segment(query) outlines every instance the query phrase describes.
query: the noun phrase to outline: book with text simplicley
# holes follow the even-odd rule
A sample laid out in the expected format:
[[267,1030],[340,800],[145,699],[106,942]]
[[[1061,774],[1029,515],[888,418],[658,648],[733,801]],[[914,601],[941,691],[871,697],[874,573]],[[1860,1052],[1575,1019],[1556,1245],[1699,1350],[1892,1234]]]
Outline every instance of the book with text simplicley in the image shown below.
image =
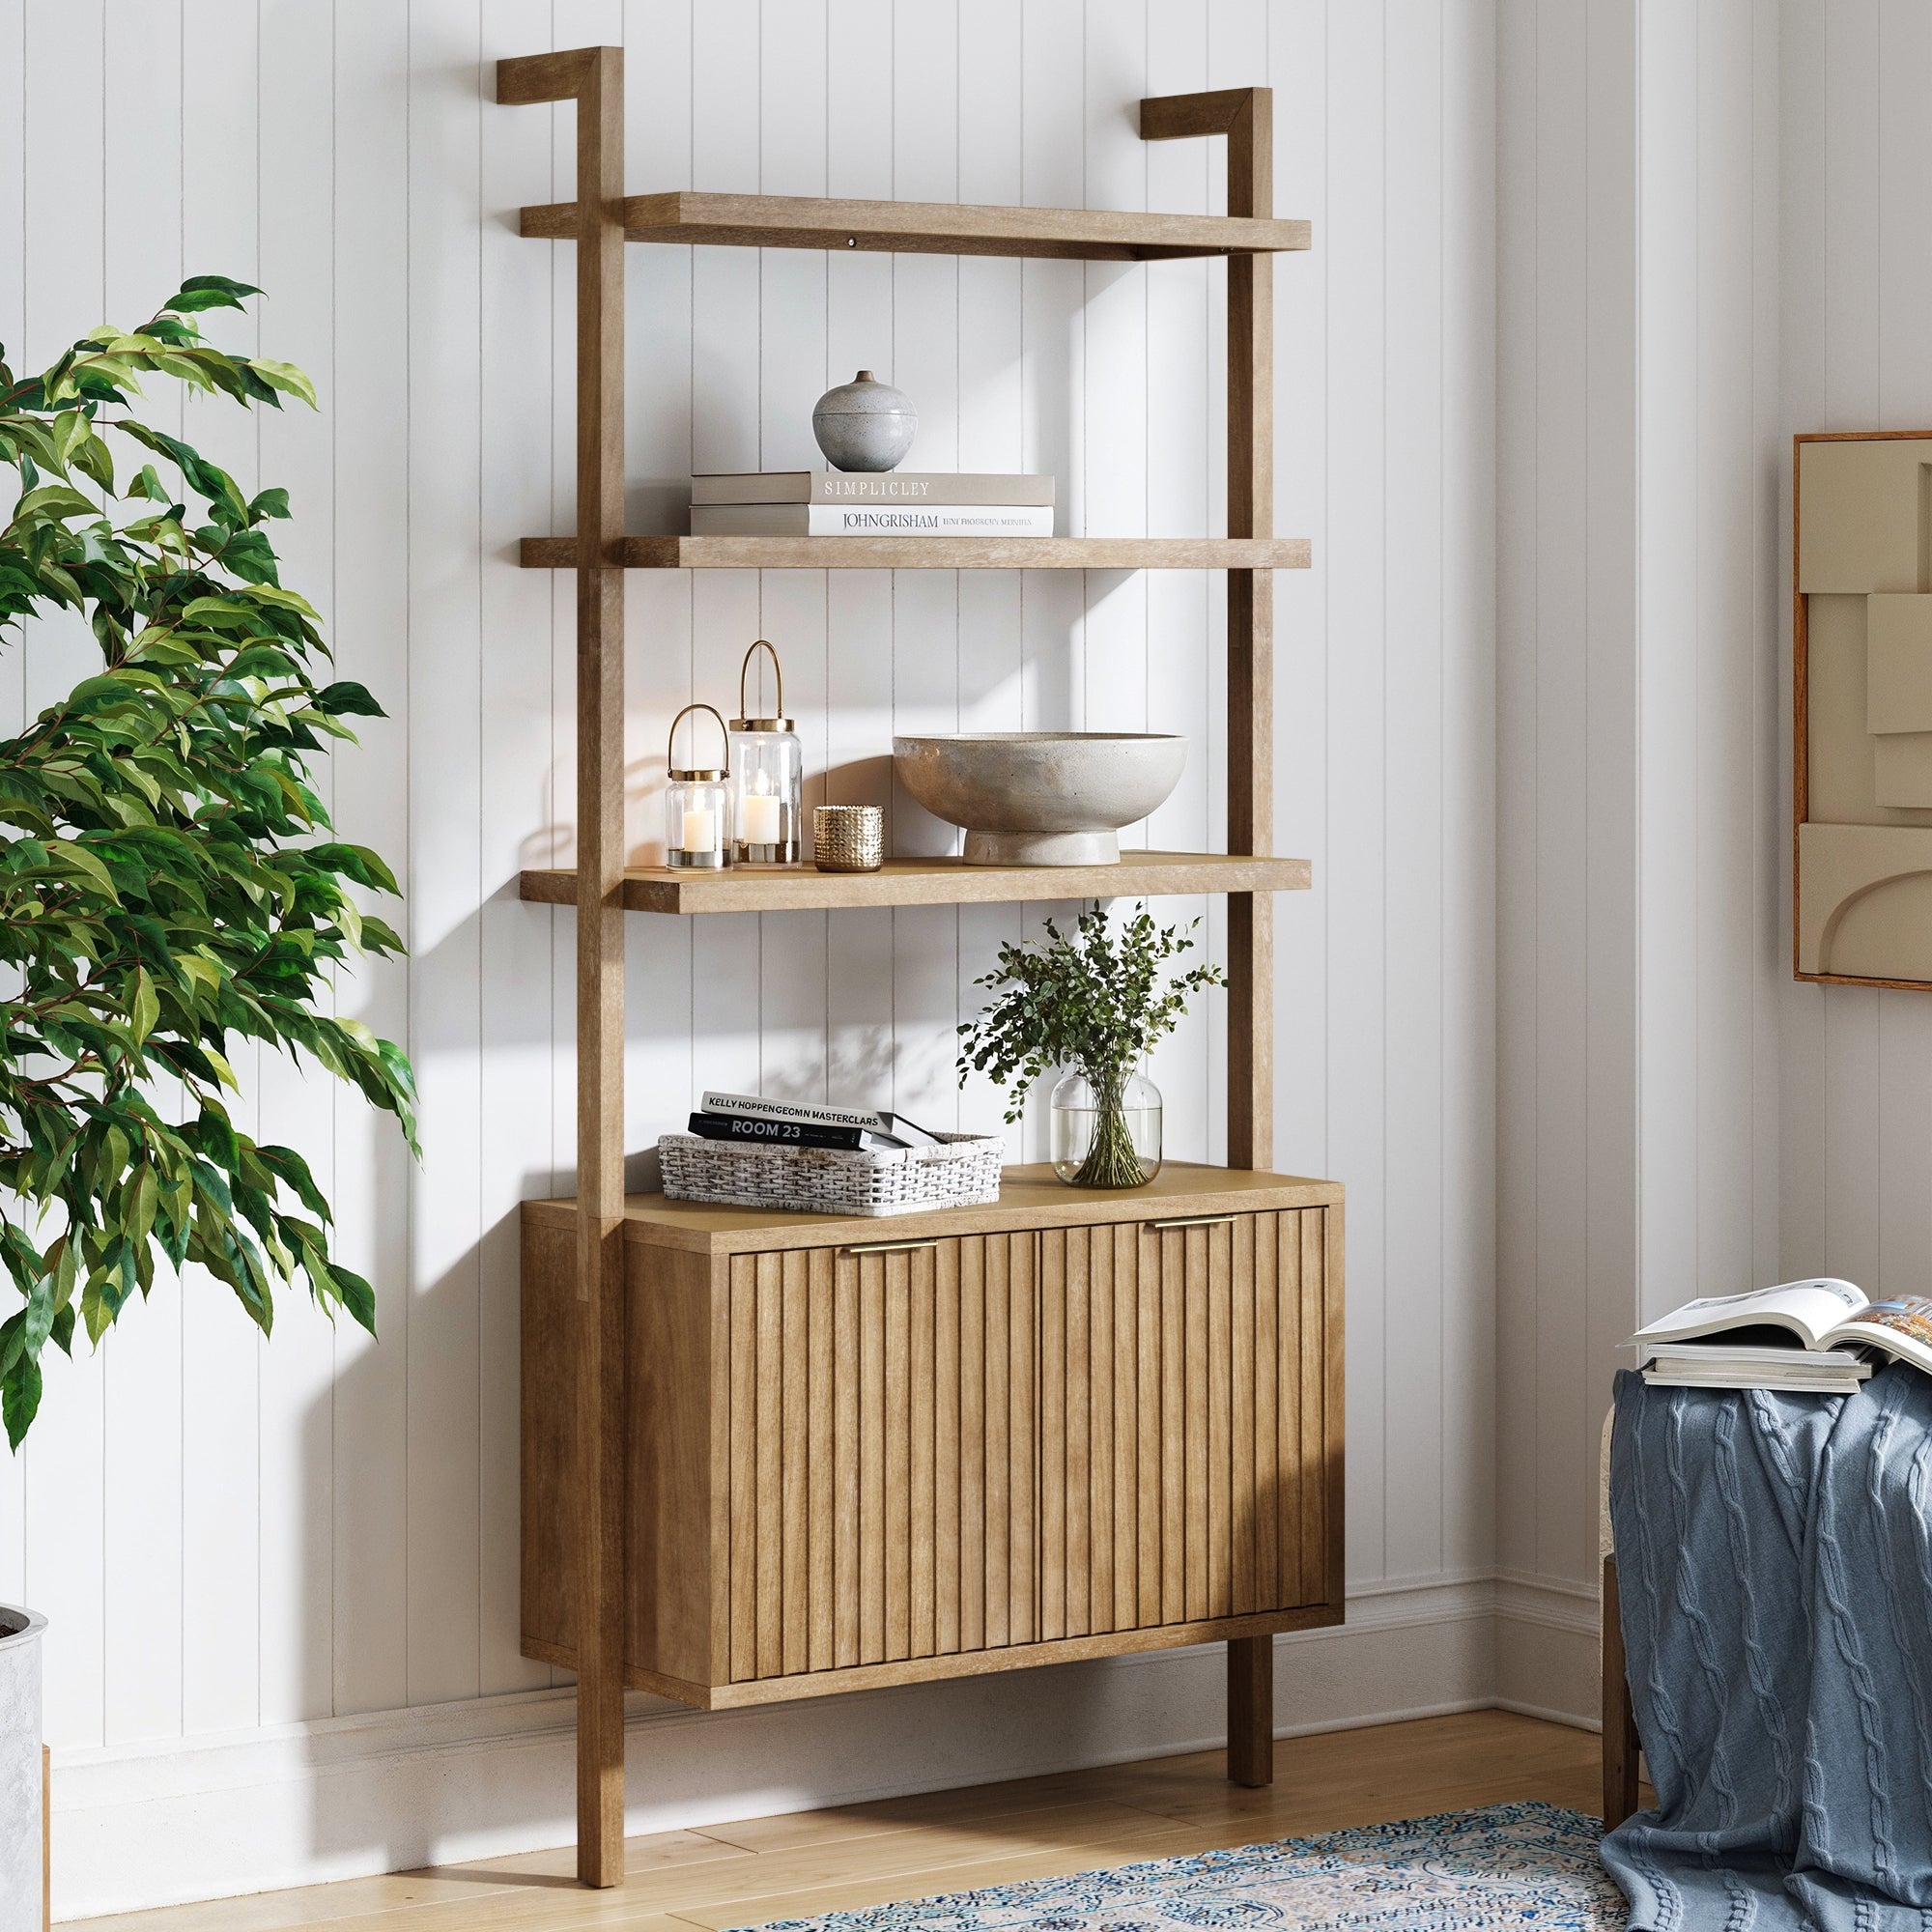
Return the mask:
[[789,471],[715,473],[693,476],[691,500],[694,506],[774,504],[881,504],[934,503],[966,506],[1053,506],[1056,485],[1051,475],[891,471],[793,470]]
[[1911,1294],[1873,1302],[1853,1283],[1834,1278],[1811,1278],[1731,1295],[1699,1297],[1642,1328],[1632,1338],[1648,1378],[1677,1385],[1844,1391],[1866,1378],[1874,1358],[1901,1360],[1932,1375],[1932,1297]]
[[690,512],[692,536],[993,536],[1025,537],[1053,536],[1055,513],[1051,506],[1009,506],[878,502],[872,503],[693,505]]

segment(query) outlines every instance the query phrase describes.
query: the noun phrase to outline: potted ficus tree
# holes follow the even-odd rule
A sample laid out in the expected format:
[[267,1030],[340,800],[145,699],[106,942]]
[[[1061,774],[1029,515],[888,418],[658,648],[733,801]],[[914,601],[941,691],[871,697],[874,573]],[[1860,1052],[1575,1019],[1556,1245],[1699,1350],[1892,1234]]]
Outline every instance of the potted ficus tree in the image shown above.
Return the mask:
[[[251,1039],[307,1057],[395,1117],[413,1148],[412,1077],[401,1050],[330,1008],[329,969],[354,952],[399,952],[397,934],[355,903],[351,888],[397,891],[377,854],[334,839],[308,768],[327,739],[351,739],[347,718],[382,712],[358,684],[318,681],[327,654],[312,606],[282,583],[266,525],[290,513],[281,489],[245,498],[229,474],[134,412],[142,377],[161,376],[248,406],[315,399],[305,376],[285,364],[225,354],[203,339],[194,317],[260,292],[218,276],[194,277],[136,330],[98,329],[42,374],[15,375],[0,349],[0,462],[17,472],[18,496],[0,536],[0,629],[16,639],[37,615],[77,612],[91,627],[101,666],[0,748],[0,1259],[20,1303],[0,1323],[0,1419],[16,1449],[40,1408],[43,1349],[71,1350],[76,1325],[95,1343],[157,1274],[193,1265],[225,1285],[266,1335],[278,1291],[299,1280],[316,1302],[374,1329],[372,1288],[330,1257],[330,1210],[298,1150],[253,1141],[230,1117],[233,1041]],[[32,1724],[0,1710],[0,1748],[31,1737],[38,1779],[39,1679],[6,1673],[6,1695],[34,1703]],[[0,1858],[0,1890],[30,1884],[38,1925],[41,1836],[34,1819],[30,1865]],[[26,1614],[0,1608],[0,1636],[25,1632]],[[0,1790],[32,1789],[14,1765],[0,1765]]]
[[1051,919],[1044,922],[1046,940],[1003,945],[995,971],[975,981],[1000,995],[976,1019],[960,1025],[959,1080],[975,1069],[1010,1086],[1007,1122],[1020,1121],[1030,1089],[1052,1067],[1066,1069],[1050,1096],[1050,1153],[1057,1175],[1068,1184],[1100,1188],[1136,1187],[1155,1178],[1161,1162],[1161,1098],[1140,1066],[1155,1045],[1178,1026],[1196,991],[1226,982],[1220,967],[1205,962],[1169,978],[1166,962],[1193,949],[1193,926],[1157,927],[1144,905],[1116,928],[1096,903],[1080,915],[1073,934],[1064,934]]

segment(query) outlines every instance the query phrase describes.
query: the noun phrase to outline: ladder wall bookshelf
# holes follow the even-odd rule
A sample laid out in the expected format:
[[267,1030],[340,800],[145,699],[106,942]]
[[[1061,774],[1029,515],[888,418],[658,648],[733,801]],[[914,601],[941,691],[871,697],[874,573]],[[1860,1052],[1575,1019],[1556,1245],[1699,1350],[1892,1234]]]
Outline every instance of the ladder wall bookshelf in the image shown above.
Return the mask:
[[[578,1875],[588,1886],[622,1883],[626,1677],[702,1703],[734,1701],[728,1684],[639,1666],[626,1649],[640,1577],[659,1552],[627,1545],[672,1532],[639,1517],[632,1470],[662,1437],[662,1416],[639,1416],[646,1369],[627,1369],[644,1293],[655,1321],[700,1249],[718,1272],[691,1290],[730,1299],[744,1246],[797,1254],[805,1282],[840,1236],[794,1215],[784,1229],[736,1236],[624,1198],[624,953],[626,911],[668,914],[1211,891],[1229,895],[1227,1167],[1180,1184],[1214,1205],[1211,1215],[1140,1221],[1140,1267],[1184,1312],[1198,1293],[1294,1315],[1299,1352],[1292,1378],[1284,1325],[1280,1375],[1248,1383],[1248,1402],[1280,1402],[1281,1433],[1233,1440],[1252,1495],[1296,1495],[1296,1579],[1270,1526],[1261,1588],[1262,1529],[1231,1531],[1232,1567],[1183,1586],[1188,1611],[1016,1648],[997,1667],[1214,1637],[1227,1639],[1230,1776],[1253,1784],[1272,1776],[1272,1633],[1341,1621],[1341,1189],[1265,1174],[1271,1157],[1272,892],[1308,886],[1307,862],[1272,856],[1272,570],[1308,566],[1308,543],[1273,536],[1272,254],[1309,246],[1309,224],[1272,214],[1272,94],[1251,87],[1142,100],[1142,139],[1226,138],[1229,212],[1213,216],[684,193],[624,194],[622,48],[589,47],[499,61],[496,94],[500,104],[575,103],[577,198],[522,210],[522,235],[575,242],[577,309],[577,531],[524,539],[524,566],[573,571],[577,589],[577,867],[522,875],[524,898],[577,907],[578,1194],[574,1203],[526,1206],[525,1645],[577,1670]],[[980,868],[935,860],[892,862],[880,874],[675,875],[624,863],[623,642],[624,573],[629,569],[1210,569],[1227,571],[1227,853],[1125,853],[1115,868]],[[1227,533],[1224,538],[789,539],[627,536],[623,527],[624,247],[628,242],[1132,261],[1216,257],[1227,260]],[[974,1255],[973,1241],[1057,1242],[1064,1256],[1071,1234],[1018,1235],[1004,1201],[978,1233],[971,1209],[930,1233],[906,1228],[910,1248]],[[1013,1170],[1007,1195],[1040,1204],[1025,1227],[1061,1227],[1075,1208]],[[883,1663],[813,1672],[809,1693],[895,1677]],[[554,1427],[533,1445],[531,1362],[539,1360]],[[653,1229],[647,1250],[681,1256],[666,1276],[638,1276],[638,1228]],[[1085,1218],[1130,1230],[1142,1207],[1102,1198]],[[531,1632],[533,1591],[570,1641]],[[985,1667],[930,1656],[901,1678]],[[1254,1328],[1226,1374],[1259,1376]],[[861,1274],[877,1242],[836,1246]],[[1078,1252],[1127,1255],[1091,1229]],[[1014,1266],[1050,1268],[1050,1250],[1034,1245]],[[1206,1224],[1234,1228],[1229,1246]]]

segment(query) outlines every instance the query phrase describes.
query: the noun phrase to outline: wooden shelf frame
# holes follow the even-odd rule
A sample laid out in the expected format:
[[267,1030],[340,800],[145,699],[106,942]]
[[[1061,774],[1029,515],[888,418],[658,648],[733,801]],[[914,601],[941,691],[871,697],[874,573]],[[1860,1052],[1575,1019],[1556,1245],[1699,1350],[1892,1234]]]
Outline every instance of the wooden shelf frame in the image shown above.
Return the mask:
[[[572,538],[526,540],[526,565],[574,570],[577,582],[578,869],[540,876],[539,897],[573,896],[577,908],[578,1142],[570,1489],[561,1505],[581,1637],[577,1650],[578,1877],[595,1888],[623,1884],[625,1549],[623,1065],[624,911],[658,889],[625,870],[623,834],[623,605],[627,568],[1219,568],[1227,570],[1227,862],[1265,862],[1272,816],[1272,569],[1305,565],[1307,546],[1273,538],[1272,253],[1308,246],[1308,225],[1272,216],[1272,91],[1246,87],[1142,100],[1139,130],[1146,140],[1225,137],[1228,172],[1227,215],[1214,217],[685,194],[624,196],[622,48],[598,45],[498,61],[496,97],[501,104],[575,103],[577,184],[573,202],[524,210],[522,233],[577,243],[577,530]],[[1227,536],[1221,539],[857,540],[626,538],[623,529],[624,246],[627,241],[1120,260],[1218,255],[1227,258]],[[1267,1170],[1271,1152],[1272,876],[1254,875],[1230,888],[1226,1158],[1231,1169]],[[1228,1640],[1229,1776],[1256,1785],[1272,1778],[1272,1632],[1285,1623]],[[1012,896],[1031,896],[1031,881],[1011,880]]]

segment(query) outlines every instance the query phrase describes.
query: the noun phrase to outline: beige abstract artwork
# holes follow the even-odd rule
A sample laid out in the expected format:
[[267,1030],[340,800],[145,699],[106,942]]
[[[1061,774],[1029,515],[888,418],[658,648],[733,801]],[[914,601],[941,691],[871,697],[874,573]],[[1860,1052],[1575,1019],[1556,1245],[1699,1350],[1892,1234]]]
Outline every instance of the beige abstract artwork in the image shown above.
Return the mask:
[[1800,437],[1795,440],[1795,836],[1794,948],[1797,978],[1932,988],[1932,433]]

